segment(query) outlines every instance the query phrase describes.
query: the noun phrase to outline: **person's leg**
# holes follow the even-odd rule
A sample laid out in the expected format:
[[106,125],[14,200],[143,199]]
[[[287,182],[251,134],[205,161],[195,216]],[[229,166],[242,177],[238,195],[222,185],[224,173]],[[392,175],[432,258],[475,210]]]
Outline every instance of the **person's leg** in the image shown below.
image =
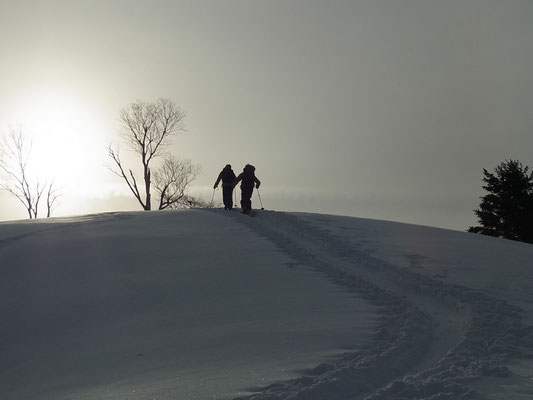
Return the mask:
[[228,188],[228,208],[231,209],[233,208],[233,188],[234,187],[230,186]]
[[244,187],[246,188],[242,188],[241,195],[241,206],[244,213],[249,213],[251,210],[251,198],[253,190],[253,186],[252,188],[248,188]]
[[223,199],[224,205],[226,209],[231,209],[232,207],[232,187],[230,186],[223,186]]

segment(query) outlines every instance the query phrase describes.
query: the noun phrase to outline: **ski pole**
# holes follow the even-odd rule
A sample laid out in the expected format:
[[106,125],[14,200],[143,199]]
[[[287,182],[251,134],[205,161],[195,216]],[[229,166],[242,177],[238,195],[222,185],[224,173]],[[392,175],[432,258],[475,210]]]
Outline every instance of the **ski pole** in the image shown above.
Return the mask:
[[265,210],[264,209],[260,193],[258,188],[257,187],[257,191],[261,206],[261,210]]
[[211,204],[213,204],[214,200],[215,190],[216,190],[214,187],[213,191],[212,200],[211,199]]

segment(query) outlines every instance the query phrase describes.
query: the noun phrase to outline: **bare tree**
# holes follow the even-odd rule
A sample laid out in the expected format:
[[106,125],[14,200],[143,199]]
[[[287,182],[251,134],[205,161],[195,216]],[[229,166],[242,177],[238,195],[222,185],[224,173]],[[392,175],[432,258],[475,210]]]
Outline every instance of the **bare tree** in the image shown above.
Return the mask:
[[53,186],[53,182],[49,184],[42,184],[38,177],[34,178],[33,183],[29,176],[28,165],[31,157],[32,143],[25,136],[21,128],[11,128],[11,132],[8,136],[3,138],[0,149],[0,169],[5,176],[0,185],[0,188],[7,191],[19,200],[25,206],[29,219],[38,218],[39,204],[44,191],[48,191],[48,197],[47,201],[49,205],[48,210],[47,217],[51,216],[52,206],[58,196],[57,190]]
[[184,131],[183,119],[185,118],[185,113],[169,99],[160,99],[153,103],[138,101],[122,109],[120,113],[120,119],[122,123],[122,136],[133,151],[140,156],[143,171],[144,189],[144,199],[134,172],[130,169],[124,167],[117,148],[108,147],[108,153],[118,170],[112,169],[114,173],[123,178],[134,195],[144,210],[151,210],[151,176],[150,163],[156,158],[162,155],[171,137],[180,131]]
[[170,208],[174,208],[191,207],[191,202],[195,199],[191,196],[185,193],[190,183],[194,180],[201,170],[200,166],[192,164],[191,160],[181,160],[173,156],[169,155],[165,159],[162,165],[154,174],[154,187],[158,194],[160,199],[159,206],[159,210]]
[[57,205],[56,203],[61,195],[58,188],[55,187],[55,182],[53,181],[52,180],[48,186],[46,201],[47,205],[47,218],[49,218]]

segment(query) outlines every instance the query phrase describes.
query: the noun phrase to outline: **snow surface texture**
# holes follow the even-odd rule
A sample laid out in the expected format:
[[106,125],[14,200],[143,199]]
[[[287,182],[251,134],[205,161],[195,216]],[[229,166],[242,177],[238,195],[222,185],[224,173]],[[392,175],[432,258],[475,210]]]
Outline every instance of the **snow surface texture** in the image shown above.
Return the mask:
[[0,224],[0,256],[2,279],[0,283],[0,399],[80,398],[157,399],[362,399],[530,399],[533,395],[533,294],[533,249],[531,245],[441,229],[379,221],[322,215],[259,211],[254,218],[222,210],[161,213],[117,213],[44,223]]
[[0,225],[0,258],[2,276],[0,286],[0,399],[215,399],[236,397],[247,388],[299,376],[298,370],[307,369],[344,351],[352,345],[369,339],[376,325],[375,308],[323,278],[319,273],[294,266],[295,262],[270,242],[252,232],[243,225],[224,216],[202,211],[181,212],[115,213],[75,219]]
[[[267,387],[248,399],[423,399],[492,398],[529,399],[533,394],[533,326],[524,326],[522,309],[506,300],[491,295],[492,290],[481,291],[476,279],[486,275],[511,285],[510,290],[521,288],[518,298],[529,314],[533,308],[530,286],[533,275],[533,246],[463,233],[432,228],[352,218],[298,214],[263,213],[261,222],[248,221],[251,227],[275,242],[290,255],[325,273],[331,279],[363,296],[366,300],[382,307],[381,325],[370,343],[353,352],[348,352],[335,363],[321,364],[308,376]],[[409,260],[409,264],[390,262],[400,255]],[[518,376],[510,371],[510,365],[521,365],[516,370],[524,375]],[[447,273],[454,274],[455,282],[448,282]],[[450,270],[467,266],[470,272]],[[429,267],[422,273],[425,258]],[[456,266],[450,262],[461,259],[461,264]],[[443,268],[435,266],[443,261]]]

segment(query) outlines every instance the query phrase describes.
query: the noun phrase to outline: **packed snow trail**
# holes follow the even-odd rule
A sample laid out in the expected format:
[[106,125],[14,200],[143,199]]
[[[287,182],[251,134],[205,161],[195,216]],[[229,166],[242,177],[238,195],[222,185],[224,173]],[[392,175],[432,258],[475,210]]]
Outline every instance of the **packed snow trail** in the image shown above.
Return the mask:
[[302,264],[320,271],[332,280],[382,308],[382,322],[371,343],[344,355],[334,362],[318,366],[303,377],[262,388],[246,399],[254,400],[295,399],[308,400],[329,399],[374,400],[397,399],[431,399],[484,398],[481,394],[471,389],[469,382],[488,376],[507,376],[509,372],[505,364],[511,356],[519,356],[533,348],[533,328],[523,326],[520,309],[501,300],[464,286],[449,284],[398,267],[376,257],[353,243],[293,214],[263,211],[256,214],[258,218],[249,219],[235,213],[227,213],[254,231],[269,239]]

